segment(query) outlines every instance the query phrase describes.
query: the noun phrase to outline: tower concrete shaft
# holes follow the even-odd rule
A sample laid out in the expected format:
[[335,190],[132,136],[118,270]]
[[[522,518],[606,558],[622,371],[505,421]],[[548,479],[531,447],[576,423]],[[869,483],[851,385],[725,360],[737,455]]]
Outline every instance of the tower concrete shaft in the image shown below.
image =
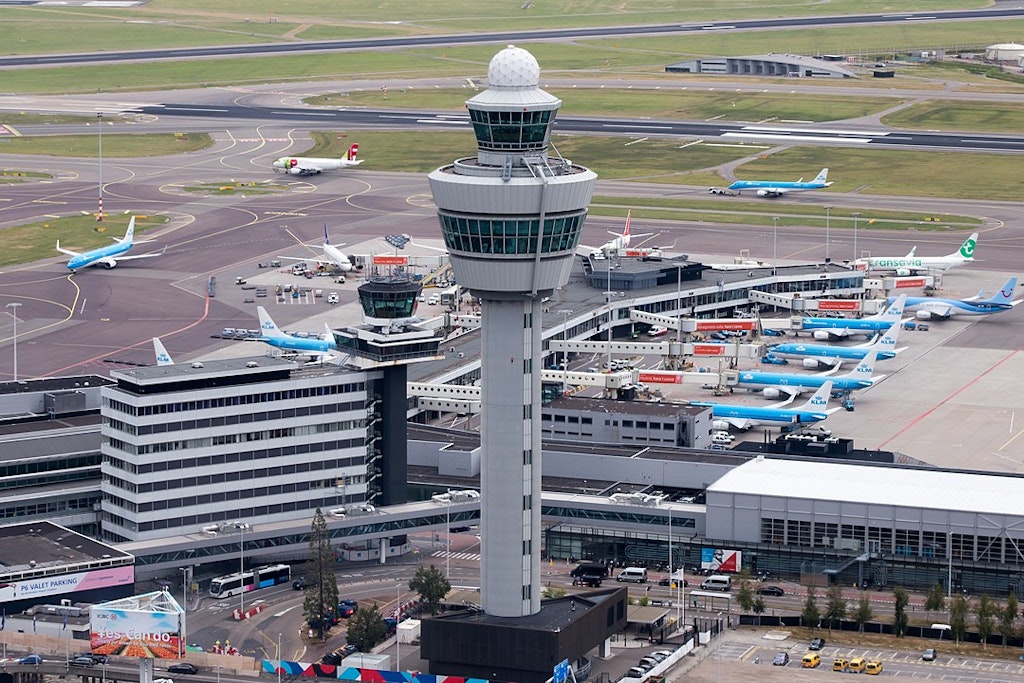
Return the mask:
[[540,393],[542,301],[567,282],[596,180],[595,173],[564,159],[549,157],[550,129],[561,101],[539,88],[540,67],[529,52],[510,46],[493,57],[488,70],[488,89],[466,101],[478,146],[477,157],[460,159],[428,175],[451,265],[460,285],[472,291],[482,302],[482,554],[482,603],[486,614],[504,617],[528,616],[540,611]]

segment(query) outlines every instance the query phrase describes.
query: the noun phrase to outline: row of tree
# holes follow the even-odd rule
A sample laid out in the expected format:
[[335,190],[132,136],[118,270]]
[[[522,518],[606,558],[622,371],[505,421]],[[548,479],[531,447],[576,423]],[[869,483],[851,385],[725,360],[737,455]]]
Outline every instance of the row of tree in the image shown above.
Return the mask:
[[[332,546],[325,518],[319,508],[315,512],[311,526],[306,577],[307,583],[304,589],[303,611],[306,621],[317,633],[320,641],[325,640],[325,635],[338,620],[340,594],[337,581],[335,551]],[[368,607],[361,604],[348,619],[346,641],[366,653],[390,635],[392,627],[374,602]],[[443,599],[451,589],[450,583],[439,569],[432,565],[428,567],[419,567],[408,584],[409,590],[417,594],[420,603],[431,615],[436,614]]]
[[[836,622],[849,618],[857,624],[861,633],[865,625],[875,617],[867,593],[862,593],[854,605],[843,595],[841,586],[833,585],[826,591],[824,608],[819,607],[815,587],[809,586],[801,614],[801,624],[816,629],[823,620],[827,622],[829,631]],[[1017,624],[1017,616],[1024,616],[1015,593],[1011,592],[1002,605],[984,593],[973,606],[974,625],[984,646],[989,638],[998,632],[1002,637],[1002,646],[1006,646],[1007,640],[1023,634]],[[964,595],[953,596],[949,609],[951,635],[959,645],[967,633],[972,606]],[[756,593],[748,577],[744,576],[740,581],[737,602],[742,611],[760,616],[766,609],[763,597]],[[908,623],[907,607],[910,601],[909,593],[905,588],[898,586],[892,589],[894,599],[893,632],[898,638],[905,635]],[[937,581],[929,591],[924,607],[925,611],[938,612],[946,610],[947,598],[945,590]]]

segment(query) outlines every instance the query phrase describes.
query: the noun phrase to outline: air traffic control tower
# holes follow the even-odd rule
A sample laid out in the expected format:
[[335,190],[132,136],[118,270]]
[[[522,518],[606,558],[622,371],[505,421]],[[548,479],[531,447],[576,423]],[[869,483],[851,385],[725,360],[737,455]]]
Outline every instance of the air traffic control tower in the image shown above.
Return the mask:
[[482,430],[481,509],[482,536],[481,587],[483,612],[494,617],[523,617],[541,610],[541,433],[540,428],[542,300],[567,283],[597,177],[594,172],[549,153],[550,132],[561,101],[539,87],[540,69],[537,60],[526,50],[511,45],[492,58],[488,70],[488,88],[466,101],[478,146],[477,157],[460,159],[428,175],[452,269],[460,285],[482,300],[481,397]]

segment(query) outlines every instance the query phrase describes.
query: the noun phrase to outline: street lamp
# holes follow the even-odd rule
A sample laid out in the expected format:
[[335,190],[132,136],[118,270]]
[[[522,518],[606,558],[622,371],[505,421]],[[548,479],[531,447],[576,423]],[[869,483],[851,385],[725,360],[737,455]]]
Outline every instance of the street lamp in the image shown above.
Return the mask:
[[396,584],[396,671],[401,671],[400,635],[398,635],[397,628],[401,620],[401,592],[402,584]]
[[772,271],[773,277],[776,273],[777,263],[777,232],[779,217],[777,216],[773,216],[773,248]]
[[825,264],[830,263],[830,211],[832,207],[829,205],[825,205],[826,215],[826,232],[825,255]]
[[244,592],[245,584],[243,575],[244,573],[244,531],[250,528],[250,524],[238,521],[230,525],[240,531],[240,552],[239,556],[240,562],[240,570],[239,572],[243,590],[240,594],[240,618],[244,618]]
[[853,212],[852,215],[854,219],[853,244],[854,256],[854,262],[855,266],[858,258],[857,243],[857,232],[858,228],[859,218],[862,215],[861,212]]
[[446,501],[446,550],[445,552],[446,568],[445,574],[446,578],[450,580],[450,560],[451,552],[450,529],[450,520],[451,492],[449,488],[447,500]]
[[281,643],[282,635],[279,631],[277,643],[277,673],[278,683],[281,683],[281,673],[282,669],[281,652]]
[[17,308],[23,305],[19,302],[7,303],[6,307],[13,309],[12,315],[13,321],[13,344],[14,354],[13,377],[14,381],[17,381],[18,377],[18,366],[17,343],[18,339],[17,324]]
[[103,123],[102,119],[103,115],[101,111],[97,113],[98,129],[98,151],[99,169],[98,192],[98,210],[97,221],[103,221],[103,167],[102,163],[103,159],[102,154],[102,127]]
[[187,646],[187,587],[189,568],[187,567],[179,568],[183,575],[183,580],[182,584],[183,588],[182,611],[182,631],[183,643],[181,641],[180,656],[185,657]]

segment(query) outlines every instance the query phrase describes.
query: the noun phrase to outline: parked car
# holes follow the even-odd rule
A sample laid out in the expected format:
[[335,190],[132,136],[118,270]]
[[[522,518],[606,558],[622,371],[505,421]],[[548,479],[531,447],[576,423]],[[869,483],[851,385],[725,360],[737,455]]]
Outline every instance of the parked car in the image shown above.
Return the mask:
[[303,590],[310,583],[304,575],[293,581],[292,588],[295,590]]
[[27,664],[38,665],[43,663],[43,659],[40,655],[36,654],[31,654],[17,660],[17,663],[22,664]]
[[632,667],[628,669],[625,675],[626,678],[644,678],[647,672],[643,669],[638,667]]
[[935,661],[937,654],[937,650],[934,648],[925,649],[922,655],[922,661]]
[[772,596],[782,596],[785,594],[783,589],[777,586],[765,586],[758,589],[757,593],[761,595]]
[[102,654],[98,654],[90,652],[82,652],[78,653],[74,656],[75,658],[82,657],[87,657],[91,659],[96,664],[105,664],[109,661],[107,655]]
[[820,650],[824,647],[826,643],[823,638],[818,637],[811,640],[809,646],[809,650],[815,651]]
[[95,660],[90,656],[76,656],[68,662],[71,666],[82,667],[91,667],[95,665]]
[[192,674],[196,674],[200,671],[197,666],[188,662],[178,662],[167,667],[167,671],[170,673]]
[[787,666],[790,660],[788,653],[784,652],[780,652],[775,655],[772,664],[775,666]]

